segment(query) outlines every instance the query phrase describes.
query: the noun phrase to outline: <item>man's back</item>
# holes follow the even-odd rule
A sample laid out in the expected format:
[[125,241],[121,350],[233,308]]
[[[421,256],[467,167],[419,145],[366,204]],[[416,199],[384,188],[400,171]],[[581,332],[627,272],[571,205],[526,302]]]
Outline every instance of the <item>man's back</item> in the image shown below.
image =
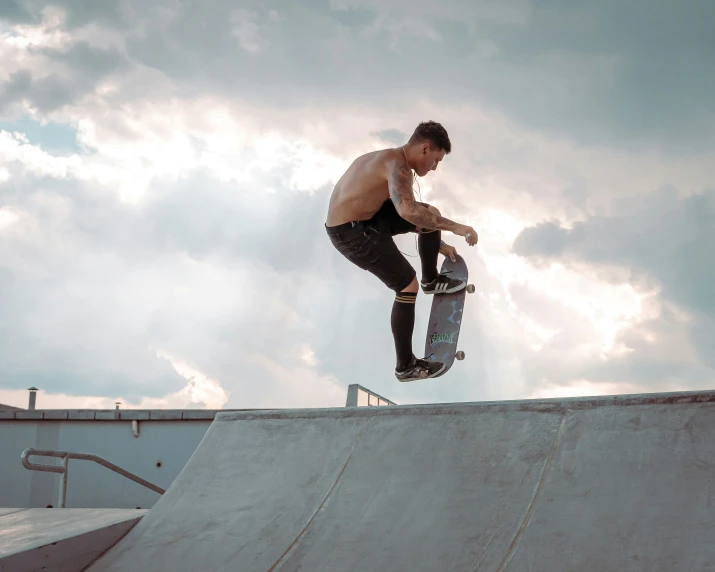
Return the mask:
[[400,158],[398,149],[385,149],[368,153],[357,158],[338,181],[335,186],[330,200],[326,225],[330,227],[357,220],[366,220],[372,217],[389,197],[387,174],[391,163]]

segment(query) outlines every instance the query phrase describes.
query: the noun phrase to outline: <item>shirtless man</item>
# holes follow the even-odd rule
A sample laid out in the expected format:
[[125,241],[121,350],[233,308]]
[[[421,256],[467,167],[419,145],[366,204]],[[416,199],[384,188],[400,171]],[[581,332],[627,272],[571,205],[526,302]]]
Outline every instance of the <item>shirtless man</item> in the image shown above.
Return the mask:
[[477,244],[478,236],[474,228],[445,219],[435,207],[415,201],[413,191],[413,172],[422,177],[435,170],[445,155],[451,152],[451,144],[446,130],[437,122],[421,122],[405,146],[368,153],[357,158],[336,184],[331,197],[325,226],[331,242],[340,253],[357,266],[373,274],[396,293],[391,316],[391,326],[395,344],[396,358],[395,374],[398,380],[404,382],[437,376],[444,370],[444,364],[416,358],[412,351],[412,340],[418,284],[415,270],[398,249],[392,236],[409,232],[418,233],[418,250],[422,265],[421,286],[424,293],[436,295],[460,291],[467,283],[437,273],[438,252],[453,257],[456,251],[441,240],[441,231],[445,230],[464,237],[470,246]]

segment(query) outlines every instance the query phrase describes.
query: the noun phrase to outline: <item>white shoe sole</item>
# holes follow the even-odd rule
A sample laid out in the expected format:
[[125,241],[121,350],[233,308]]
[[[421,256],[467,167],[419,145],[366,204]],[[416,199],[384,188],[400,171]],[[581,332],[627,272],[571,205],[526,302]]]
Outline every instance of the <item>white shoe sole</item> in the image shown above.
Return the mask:
[[447,294],[457,292],[465,288],[467,283],[462,283],[462,284],[449,289],[441,290],[438,291],[436,290],[425,291],[423,286],[422,290],[425,295],[436,295]]
[[437,371],[431,375],[430,375],[426,377],[417,377],[401,379],[397,378],[399,382],[408,382],[428,379],[433,378],[439,375],[445,371],[446,365],[442,363],[442,367]]

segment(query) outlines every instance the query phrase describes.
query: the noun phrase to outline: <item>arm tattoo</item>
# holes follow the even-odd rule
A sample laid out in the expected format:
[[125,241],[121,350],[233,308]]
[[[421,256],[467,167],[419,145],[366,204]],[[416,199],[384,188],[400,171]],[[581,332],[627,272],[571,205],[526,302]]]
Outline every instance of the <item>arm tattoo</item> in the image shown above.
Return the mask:
[[458,229],[460,225],[446,218],[436,214],[430,211],[425,207],[413,201],[407,208],[402,215],[405,219],[410,221],[418,227],[434,230],[445,230],[454,232]]
[[413,179],[412,171],[407,165],[395,165],[392,171],[388,185],[390,196],[393,201],[398,212],[407,204],[414,201],[414,197],[412,185]]
[[422,228],[455,231],[460,225],[448,219],[437,215],[415,201],[412,185],[413,180],[412,171],[407,165],[396,164],[392,170],[388,184],[389,193],[397,211],[404,219]]

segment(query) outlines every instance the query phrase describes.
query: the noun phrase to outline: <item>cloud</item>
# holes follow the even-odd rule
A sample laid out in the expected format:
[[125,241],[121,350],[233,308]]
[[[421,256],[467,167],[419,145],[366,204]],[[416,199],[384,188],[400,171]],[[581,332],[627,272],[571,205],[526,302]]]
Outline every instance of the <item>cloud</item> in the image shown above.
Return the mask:
[[571,261],[626,268],[629,273],[631,282],[646,289],[656,283],[663,289],[663,294],[689,311],[715,317],[715,293],[710,285],[715,283],[715,267],[703,263],[707,256],[708,245],[715,241],[715,191],[708,191],[681,198],[673,188],[663,188],[652,193],[642,201],[623,201],[613,215],[591,216],[567,229],[557,223],[547,222],[523,230],[515,240],[514,249],[516,253],[534,260],[555,259],[567,263]]
[[[48,8],[44,13],[43,23],[38,26],[20,26],[16,34],[5,35],[5,49],[15,60],[8,67],[10,76],[0,87],[0,113],[7,113],[21,103],[42,114],[50,113],[69,104],[76,103],[94,90],[108,76],[126,71],[127,63],[123,55],[112,48],[91,46],[87,41],[73,40],[62,28],[63,16]],[[25,67],[18,67],[18,61],[25,62]]]
[[[701,364],[715,365],[712,355],[712,328],[715,318],[715,295],[710,287],[715,281],[715,272],[707,260],[707,245],[715,241],[715,194],[712,190],[682,198],[673,188],[664,188],[654,192],[642,201],[623,201],[614,215],[589,217],[567,229],[555,222],[542,223],[523,230],[514,241],[514,252],[538,264],[549,264],[557,261],[565,266],[593,268],[601,280],[616,283],[629,282],[636,291],[646,294],[657,294],[670,305],[660,316],[622,334],[621,339],[637,355],[627,361],[640,370],[662,371],[657,376],[681,377],[685,375],[678,361],[688,356],[687,363],[693,364],[692,354],[696,353]],[[622,378],[634,371],[629,368],[619,370],[603,364],[597,371]],[[698,383],[697,375],[690,373],[691,383]],[[706,383],[713,377],[711,372],[703,375]],[[681,334],[681,339],[674,339],[674,332]],[[674,372],[669,369],[668,362],[676,368]]]
[[[707,96],[712,76],[709,3],[675,9],[660,1],[637,13],[614,3],[450,2],[338,0],[325,4],[245,1],[240,7],[216,0],[193,6],[172,2],[79,3],[59,0],[50,6],[16,1],[0,26],[0,351],[3,388],[17,392],[33,383],[60,399],[121,399],[129,403],[240,407],[343,404],[347,384],[358,382],[400,403],[468,400],[589,391],[642,390],[702,386],[713,379],[712,346],[715,337],[708,244],[712,243],[713,103]],[[327,241],[323,227],[331,187],[357,155],[385,146],[403,144],[418,122],[440,120],[448,129],[455,149],[435,173],[419,181],[420,198],[436,205],[445,216],[477,227],[481,243],[474,249],[445,233],[467,259],[478,293],[468,299],[460,346],[468,355],[447,377],[424,384],[396,384],[389,315],[393,298],[373,277],[344,261]],[[420,354],[430,300],[418,299],[414,346]],[[398,244],[418,269],[413,237],[398,237]]]
[[241,9],[236,9],[230,15],[232,26],[231,32],[236,38],[240,47],[248,52],[253,53],[259,52],[267,47],[266,41],[262,38],[259,26],[256,22],[256,13]]
[[[128,204],[116,190],[124,184],[120,173],[105,174],[106,157],[53,157],[22,137],[2,134],[10,169],[0,196],[13,205],[3,208],[2,284],[4,313],[3,384],[18,388],[33,383],[55,394],[119,395],[133,403],[190,403],[180,389],[182,380],[160,355],[163,351],[200,369],[246,403],[282,403],[302,387],[286,388],[289,370],[282,357],[271,362],[248,360],[251,355],[266,355],[269,347],[281,356],[285,349],[304,343],[315,333],[295,309],[294,296],[307,302],[322,287],[315,264],[330,249],[323,227],[328,187],[303,188],[317,183],[314,173],[306,179],[304,160],[320,166],[320,154],[305,155],[298,145],[278,163],[284,170],[262,170],[260,154],[255,156],[255,175],[248,179],[219,181],[214,171],[200,165],[183,180],[152,181],[151,192]],[[321,383],[335,405],[337,377],[319,372],[319,359],[305,348],[296,375],[316,390],[312,399],[325,399]],[[234,391],[252,377],[262,382],[254,387]]]
[[[227,402],[227,393],[216,380],[210,379],[190,366],[161,353],[158,357],[168,360],[180,375],[186,379],[185,385],[176,392],[158,397],[141,397],[133,401],[128,400],[119,393],[113,396],[91,394],[81,395],[75,391],[71,393],[51,392],[41,390],[37,392],[36,405],[37,409],[114,409],[118,405],[124,409],[221,409]],[[11,404],[17,407],[26,408],[28,396],[25,390],[9,390],[0,388],[0,403]]]
[[23,24],[32,22],[34,19],[27,3],[22,0],[9,0],[0,4],[0,20],[12,24]]
[[392,128],[388,129],[385,129],[373,132],[372,135],[385,142],[396,146],[403,145],[410,138],[407,134],[397,129]]
[[[454,106],[469,100],[495,109],[526,126],[594,145],[613,144],[635,149],[646,147],[679,152],[713,144],[713,102],[707,95],[713,90],[714,6],[707,0],[697,0],[682,8],[664,0],[652,1],[645,10],[624,9],[620,3],[611,0],[593,5],[583,2],[567,4],[556,2],[465,3],[455,0],[440,3],[439,9],[425,1],[407,3],[401,0],[334,2],[324,7],[282,1],[268,8],[257,2],[246,2],[238,13],[229,2],[213,0],[198,7],[183,6],[180,11],[172,2],[153,2],[145,15],[136,2],[107,6],[57,2],[66,15],[64,26],[74,33],[93,23],[124,32],[126,52],[136,64],[157,68],[187,90],[193,86],[223,94],[240,90],[243,99],[290,107],[310,101],[351,101],[356,98],[372,105],[395,97],[404,102],[426,97]],[[429,81],[410,87],[428,70]]]

